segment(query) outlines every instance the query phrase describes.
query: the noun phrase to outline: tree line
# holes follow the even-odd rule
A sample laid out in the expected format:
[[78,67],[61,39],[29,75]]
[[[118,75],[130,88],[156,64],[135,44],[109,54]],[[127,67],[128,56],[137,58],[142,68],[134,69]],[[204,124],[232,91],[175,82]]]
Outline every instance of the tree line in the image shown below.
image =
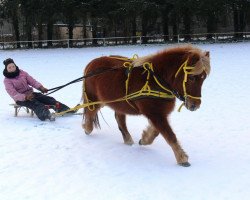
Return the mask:
[[[44,39],[48,39],[48,46],[52,46],[52,40],[54,35],[53,26],[59,22],[67,25],[68,33],[68,38],[73,40],[73,30],[77,24],[82,24],[84,31],[83,37],[86,37],[86,28],[91,26],[92,38],[103,37],[114,37],[121,36],[126,37],[139,35],[146,36],[156,34],[164,35],[164,40],[168,42],[170,33],[174,36],[173,41],[178,34],[183,34],[186,41],[190,40],[190,34],[196,33],[198,27],[202,28],[208,40],[212,35],[212,33],[218,32],[220,26],[227,26],[230,21],[233,23],[233,30],[235,33],[235,37],[242,37],[241,32],[247,31],[247,25],[249,25],[250,11],[250,0],[0,0],[0,19],[7,20],[12,23],[16,42],[20,41],[20,20],[24,21],[25,27],[24,33],[25,40],[31,41],[34,27],[37,31],[39,41]],[[147,37],[143,37],[143,43],[147,43]],[[20,47],[19,42],[16,47]]]

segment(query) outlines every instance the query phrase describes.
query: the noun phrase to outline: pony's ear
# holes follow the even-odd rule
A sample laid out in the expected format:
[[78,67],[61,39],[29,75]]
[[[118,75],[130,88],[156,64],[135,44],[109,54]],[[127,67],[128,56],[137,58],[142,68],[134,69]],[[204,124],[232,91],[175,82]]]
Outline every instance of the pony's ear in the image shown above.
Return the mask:
[[210,52],[209,51],[205,51],[205,56],[209,58],[210,56]]
[[194,65],[200,60],[200,56],[196,54],[193,54],[193,55],[189,57],[190,62],[189,63],[190,65]]

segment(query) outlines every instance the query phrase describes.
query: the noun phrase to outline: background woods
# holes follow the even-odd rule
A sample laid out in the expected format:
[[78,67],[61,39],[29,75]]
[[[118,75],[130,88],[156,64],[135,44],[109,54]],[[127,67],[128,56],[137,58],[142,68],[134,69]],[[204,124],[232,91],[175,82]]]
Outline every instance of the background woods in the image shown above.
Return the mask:
[[[0,0],[0,42],[4,42],[8,41],[15,42],[15,47],[20,48],[22,41],[26,41],[28,48],[33,46],[32,41],[37,41],[37,48],[45,45],[43,41],[45,39],[47,48],[53,46],[53,40],[68,39],[68,47],[74,46],[74,40],[79,39],[91,39],[91,45],[98,45],[98,38],[123,37],[130,38],[132,43],[137,43],[136,37],[141,37],[141,43],[148,43],[151,37],[161,36],[165,42],[178,41],[178,35],[181,34],[186,42],[191,41],[191,34],[205,34],[206,40],[210,40],[214,37],[214,33],[222,33],[233,32],[234,39],[239,39],[244,37],[243,32],[248,32],[250,23],[250,0],[146,0]],[[115,39],[115,44],[119,43],[118,39]],[[88,40],[83,40],[85,46]]]

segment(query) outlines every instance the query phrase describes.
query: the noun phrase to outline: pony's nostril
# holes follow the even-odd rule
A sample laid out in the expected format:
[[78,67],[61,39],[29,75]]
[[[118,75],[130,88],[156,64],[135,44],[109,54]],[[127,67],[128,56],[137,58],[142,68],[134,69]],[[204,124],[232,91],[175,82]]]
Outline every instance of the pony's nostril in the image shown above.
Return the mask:
[[190,108],[191,110],[195,110],[196,107],[195,104],[192,104]]

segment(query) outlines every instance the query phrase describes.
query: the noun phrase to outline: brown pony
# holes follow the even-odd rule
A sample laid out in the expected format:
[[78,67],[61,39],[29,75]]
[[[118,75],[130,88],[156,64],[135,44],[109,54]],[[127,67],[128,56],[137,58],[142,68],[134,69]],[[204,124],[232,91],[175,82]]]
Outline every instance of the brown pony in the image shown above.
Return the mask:
[[[176,96],[183,101],[186,108],[191,111],[194,111],[200,107],[201,101],[201,88],[204,80],[210,72],[210,63],[209,52],[204,52],[190,45],[166,49],[160,52],[155,54],[126,61],[125,57],[108,57],[106,56],[94,59],[86,67],[84,73],[86,75],[98,72],[103,72],[87,78],[83,85],[83,99],[85,104],[92,102],[98,102],[98,104],[84,108],[84,122],[82,126],[86,134],[90,134],[93,130],[93,126],[99,126],[97,114],[100,108],[106,105],[112,108],[115,112],[115,117],[123,137],[124,143],[131,145],[135,143],[127,129],[126,122],[126,114],[135,115],[143,115],[148,119],[149,123],[147,129],[143,131],[142,136],[139,142],[140,145],[150,145],[160,133],[171,147],[175,155],[178,164],[182,166],[190,166],[187,155],[179,144],[175,134],[169,124],[167,117],[174,109]],[[148,86],[159,92],[171,93],[169,98],[165,98],[146,95],[142,95],[133,99],[111,102],[127,95],[141,90],[145,85],[148,77]],[[143,63],[152,64],[153,69],[147,73]],[[124,62],[131,63],[130,70],[124,66]],[[129,75],[129,81],[127,85],[126,84]],[[167,89],[169,91],[162,91]]]

